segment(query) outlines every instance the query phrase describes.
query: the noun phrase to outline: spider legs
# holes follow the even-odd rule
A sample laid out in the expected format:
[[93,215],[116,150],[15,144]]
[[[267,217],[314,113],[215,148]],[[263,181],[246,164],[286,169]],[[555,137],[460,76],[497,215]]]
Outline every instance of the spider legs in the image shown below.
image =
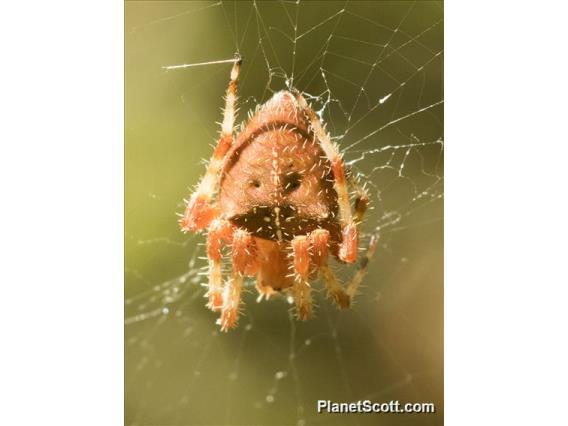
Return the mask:
[[[209,278],[207,296],[208,300],[207,307],[214,311],[222,311],[218,322],[223,332],[235,327],[238,319],[244,276],[251,276],[257,272],[256,247],[255,241],[250,233],[242,229],[237,229],[227,220],[216,219],[210,224],[207,242],[207,255],[209,259]],[[222,265],[222,249],[224,245],[231,245],[232,251],[231,255],[232,265],[231,276],[223,286]]]
[[223,303],[221,309],[221,316],[219,321],[222,331],[227,331],[235,327],[237,323],[241,298],[241,294],[245,275],[253,275],[256,271],[257,267],[256,252],[256,247],[254,239],[250,233],[242,229],[236,229],[233,234],[232,241],[232,274],[223,291]]
[[368,265],[374,254],[376,250],[377,244],[379,239],[378,234],[371,235],[371,237],[364,254],[364,257],[361,258],[359,266],[355,274],[349,283],[348,283],[346,292],[350,299],[353,299],[357,292],[358,288],[367,272]]
[[206,228],[219,214],[219,209],[216,205],[212,204],[212,198],[216,191],[219,183],[219,173],[223,165],[223,161],[233,142],[233,130],[235,119],[235,108],[237,93],[237,82],[240,69],[241,60],[237,59],[234,64],[231,72],[230,81],[226,92],[225,105],[222,125],[221,134],[212,157],[209,162],[205,174],[187,204],[186,209],[180,220],[180,226],[183,231],[197,231]]
[[307,236],[296,236],[292,241],[293,267],[294,267],[295,279],[292,288],[298,316],[300,320],[306,320],[310,318],[312,314],[312,307],[311,288],[308,281],[310,270],[310,242]]
[[297,236],[292,240],[293,265],[295,276],[295,281],[292,289],[299,318],[303,320],[308,319],[312,313],[311,288],[308,281],[310,273],[310,265],[313,264],[325,283],[328,294],[341,309],[349,308],[354,297],[367,271],[367,267],[376,249],[378,237],[372,236],[366,251],[354,276],[344,288],[339,282],[328,263],[330,236],[328,231],[323,229],[317,229],[307,236]]
[[292,291],[296,305],[297,312],[299,319],[304,320],[309,319],[312,314],[312,308],[311,289],[308,280],[312,263],[324,279],[329,294],[341,309],[349,307],[349,297],[345,292],[333,274],[327,263],[329,251],[329,231],[322,229],[318,229],[306,236],[297,236],[292,241],[293,268],[294,268],[295,279]]
[[322,277],[326,285],[329,294],[334,300],[340,308],[348,308],[351,304],[351,302],[355,296],[362,281],[367,272],[368,265],[375,252],[378,241],[378,235],[372,235],[364,254],[360,261],[358,268],[355,274],[345,287],[345,290],[340,284],[326,261],[321,264],[319,268]]
[[294,273],[295,278],[292,290],[296,304],[296,309],[301,320],[309,319],[312,315],[312,305],[311,288],[308,280],[312,264],[316,267],[316,271],[320,272],[324,278],[328,293],[342,309],[349,307],[349,298],[327,265],[327,260],[329,253],[329,231],[322,229],[317,229],[307,236],[304,235],[295,237],[292,241],[292,249]]
[[222,265],[222,248],[224,244],[231,244],[233,237],[233,226],[226,220],[215,219],[210,225],[207,240],[207,254],[209,261],[209,276],[208,291],[206,295],[208,299],[207,307],[214,311],[220,310],[223,306]]
[[344,309],[350,307],[350,298],[339,283],[328,264],[329,244],[329,240],[330,236],[327,230],[320,229],[313,231],[310,235],[310,239],[312,247],[312,258],[317,268],[325,283],[328,294],[340,308]]
[[293,264],[295,280],[292,289],[299,319],[304,320],[309,319],[312,314],[312,310],[311,288],[308,280],[310,272],[314,270],[311,266],[315,266],[316,273],[319,272],[325,281],[328,293],[340,308],[348,308],[350,304],[350,298],[340,285],[327,263],[329,252],[329,231],[322,229],[318,229],[306,236],[296,236],[292,241],[292,246]]
[[[215,311],[222,311],[218,322],[223,332],[236,327],[241,301],[241,295],[245,276],[253,276],[262,270],[262,256],[258,251],[263,247],[257,247],[258,242],[248,231],[233,227],[227,220],[216,220],[211,224],[207,245],[207,250],[210,261],[209,278],[208,307]],[[292,268],[294,272],[294,280],[290,289],[294,298],[298,319],[303,320],[310,319],[313,313],[312,290],[309,281],[315,274],[319,274],[325,283],[328,294],[341,309],[349,308],[367,271],[367,267],[376,249],[378,239],[376,235],[372,236],[366,251],[353,278],[343,287],[328,264],[330,239],[329,230],[318,229],[307,235],[297,236],[291,241],[292,255]],[[222,248],[224,243],[231,244],[232,251],[231,255],[232,267],[231,276],[223,287],[221,274]],[[274,291],[270,286],[260,288],[258,278],[257,285],[261,296],[268,296]]]

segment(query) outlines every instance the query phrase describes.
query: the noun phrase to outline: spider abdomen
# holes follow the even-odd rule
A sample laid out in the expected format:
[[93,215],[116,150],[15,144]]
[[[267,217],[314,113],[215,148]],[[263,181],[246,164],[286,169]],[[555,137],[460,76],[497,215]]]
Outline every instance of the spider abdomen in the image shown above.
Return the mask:
[[225,217],[238,226],[246,229],[257,237],[276,241],[291,240],[298,235],[304,235],[318,228],[328,229],[335,236],[339,230],[337,218],[338,207],[331,166],[314,135],[310,130],[305,117],[300,112],[293,96],[287,92],[279,92],[270,101],[263,105],[240,134],[236,143],[228,154],[222,174],[219,198],[222,211]]

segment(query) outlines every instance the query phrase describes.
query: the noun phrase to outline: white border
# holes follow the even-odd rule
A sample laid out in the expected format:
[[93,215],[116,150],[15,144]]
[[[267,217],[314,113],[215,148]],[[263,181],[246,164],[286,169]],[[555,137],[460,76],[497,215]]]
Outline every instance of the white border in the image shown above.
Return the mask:
[[568,355],[566,345],[568,321],[566,315],[568,299],[566,274],[568,213],[566,208],[567,112],[566,8],[562,2],[524,2],[520,1],[474,2],[446,2],[445,27],[445,142],[446,163],[445,256],[446,269],[445,302],[445,389],[446,425],[552,425],[567,424],[566,393]]
[[123,423],[123,47],[123,3],[109,0],[89,2],[51,1],[5,2],[2,7],[0,67],[0,111],[1,253],[1,273],[0,425],[118,425]]
[[[122,241],[123,235],[123,4],[108,0],[101,2],[43,1],[10,2],[3,5],[0,99],[1,273],[0,424],[114,425],[123,423]],[[566,344],[567,264],[566,153],[566,8],[562,2],[446,2],[446,327],[446,425],[510,424],[566,424]]]

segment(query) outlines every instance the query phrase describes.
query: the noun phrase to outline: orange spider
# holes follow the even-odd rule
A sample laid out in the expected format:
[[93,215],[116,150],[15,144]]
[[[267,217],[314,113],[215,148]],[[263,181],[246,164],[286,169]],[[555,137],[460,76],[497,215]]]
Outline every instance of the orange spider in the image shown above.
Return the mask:
[[[313,111],[299,92],[282,91],[277,93],[252,116],[237,137],[233,137],[237,83],[242,59],[237,57],[231,71],[220,137],[205,174],[189,201],[180,222],[183,232],[207,230],[207,254],[209,261],[207,305],[211,310],[221,312],[219,323],[223,332],[236,326],[244,277],[255,276],[260,299],[269,297],[276,291],[288,290],[294,298],[299,319],[306,320],[312,316],[312,308],[310,279],[323,278],[329,294],[342,309],[348,307],[365,273],[367,264],[376,246],[376,237],[372,239],[358,271],[344,290],[328,265],[328,252],[344,263],[355,263],[358,250],[357,223],[361,221],[369,200],[364,190],[356,186],[355,215],[351,211],[345,167],[337,148]],[[231,247],[232,272],[229,280],[223,285],[222,270],[222,249],[224,245]]]

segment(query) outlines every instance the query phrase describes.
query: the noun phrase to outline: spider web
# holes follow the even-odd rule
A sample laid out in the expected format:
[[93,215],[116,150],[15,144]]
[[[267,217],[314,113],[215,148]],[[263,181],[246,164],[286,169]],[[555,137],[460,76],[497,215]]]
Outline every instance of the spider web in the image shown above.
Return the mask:
[[[318,2],[296,1],[264,2],[218,2],[127,2],[125,8],[126,135],[125,396],[125,423],[142,425],[249,424],[443,424],[443,287],[442,283],[443,161],[443,5],[438,2]],[[315,285],[315,319],[297,323],[286,297],[256,304],[254,290],[244,293],[244,312],[236,331],[219,333],[215,315],[204,308],[204,237],[180,234],[175,215],[183,210],[183,200],[204,171],[199,159],[208,159],[220,127],[222,100],[231,64],[221,63],[164,71],[165,66],[227,60],[238,50],[244,59],[239,88],[239,120],[277,91],[292,87],[302,91],[340,146],[350,169],[370,191],[372,206],[362,227],[364,245],[375,231],[380,235],[379,245],[353,309],[341,313],[325,297],[321,284]],[[374,402],[435,402],[437,414],[316,414],[317,399],[345,402],[370,399]],[[337,267],[338,276],[345,281],[353,274],[353,268]]]

